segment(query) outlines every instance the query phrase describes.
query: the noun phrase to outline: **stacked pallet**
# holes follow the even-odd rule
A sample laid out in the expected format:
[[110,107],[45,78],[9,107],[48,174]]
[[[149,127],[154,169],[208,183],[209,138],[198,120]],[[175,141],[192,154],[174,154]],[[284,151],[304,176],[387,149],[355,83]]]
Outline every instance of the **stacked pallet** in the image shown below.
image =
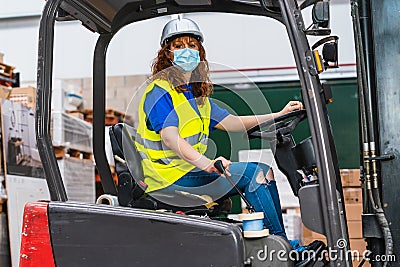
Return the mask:
[[[115,183],[117,184],[117,180],[118,180],[114,165],[113,156],[111,145],[109,138],[109,127],[122,122],[130,124],[132,123],[132,118],[124,113],[122,112],[111,109],[106,109],[105,112],[105,150],[108,162],[109,162],[111,172]],[[79,110],[67,111],[69,116],[76,118],[74,119],[82,120],[86,123],[90,125],[93,121],[93,110],[89,109],[81,109]],[[96,183],[96,197],[97,197],[104,193],[101,184],[101,179],[99,174],[96,169],[95,179]]]
[[90,203],[95,203],[95,168],[94,163],[92,160],[76,158],[77,157],[65,157],[57,160],[60,170],[65,186],[67,194],[69,200]]
[[3,61],[4,57],[4,53],[0,53],[0,98],[3,99],[8,99],[11,92],[13,83],[9,81],[13,78],[14,73],[13,73],[15,68],[4,63]]
[[58,147],[60,152],[63,147],[67,153],[69,151],[74,151],[75,155],[79,150],[83,154],[92,153],[92,125],[80,119],[63,112],[52,112],[51,130],[53,143],[53,146]]
[[0,62],[0,75],[1,79],[0,80],[0,84],[4,86],[12,86],[13,82],[12,83],[14,76],[14,71],[15,67],[8,65],[2,62]]
[[[357,169],[343,169],[340,171],[344,195],[344,199],[350,242],[350,249],[352,250],[353,260],[353,266],[358,266],[361,260],[367,244],[362,237],[362,225],[361,221],[362,209],[362,193],[360,180],[360,171]],[[323,240],[326,244],[326,237],[318,233],[311,231],[303,225],[303,243],[307,244],[315,240]],[[370,264],[365,263],[364,266],[368,266]],[[360,258],[356,256],[360,254]]]
[[7,64],[3,62],[4,56],[4,54],[0,53],[0,84],[1,86],[10,87],[15,87],[19,86],[19,73],[14,73],[15,67]]
[[[105,112],[105,125],[108,126],[112,126],[118,123],[123,122],[130,124],[131,124],[132,120],[131,116],[128,115],[123,112],[118,111],[113,109],[106,109]],[[93,121],[93,110],[89,109],[80,109],[82,110],[78,110],[68,111],[69,114],[83,118],[86,122],[92,123]]]
[[[6,201],[7,197],[5,186],[5,183],[3,170],[2,168],[3,164],[0,164],[0,209],[1,209],[2,206],[5,201]],[[3,99],[7,99],[8,98],[11,91],[11,88],[7,86],[1,85],[0,86],[0,102],[2,98]],[[3,151],[4,150],[0,149],[0,160],[2,163],[3,159]],[[2,60],[2,55],[0,52],[0,63]],[[0,215],[2,214],[2,211],[0,210]],[[1,138],[0,141],[1,143]],[[1,238],[0,241],[1,243]]]
[[[18,74],[14,73],[15,67],[4,63],[4,54],[0,52],[0,103],[2,99],[9,99],[12,90],[12,86],[15,86],[20,82],[15,79]],[[7,199],[7,195],[5,187],[5,179],[3,167],[3,164],[0,164],[0,215],[3,215],[2,210],[3,204],[5,205]],[[3,162],[3,149],[0,149],[0,161]],[[0,243],[3,241],[0,235]],[[0,139],[1,143],[3,141]],[[1,258],[0,261],[1,264]]]
[[95,202],[95,168],[93,160],[92,147],[92,125],[80,119],[63,112],[52,112],[51,131],[54,149],[60,170],[66,189],[69,200],[93,203]]
[[11,91],[9,96],[8,97],[9,100],[20,103],[23,105],[33,109],[37,108],[36,107],[36,88],[32,87],[13,87]]
[[[114,181],[117,185],[118,178],[116,173],[113,159],[113,155],[109,138],[109,127],[114,125],[118,123],[125,123],[133,125],[132,117],[122,112],[112,109],[105,109],[105,138],[106,136],[105,145],[105,150],[106,154]],[[81,109],[79,110],[66,111],[69,115],[83,120],[88,123],[93,123],[93,109]],[[96,171],[95,179],[96,183],[96,196],[100,196],[103,192],[101,184],[100,174]]]

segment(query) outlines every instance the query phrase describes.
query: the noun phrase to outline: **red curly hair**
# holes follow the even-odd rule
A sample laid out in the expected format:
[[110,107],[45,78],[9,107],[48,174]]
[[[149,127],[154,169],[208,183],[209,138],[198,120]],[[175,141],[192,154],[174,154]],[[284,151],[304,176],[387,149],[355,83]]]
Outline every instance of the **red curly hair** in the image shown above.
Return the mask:
[[[169,42],[160,49],[157,56],[154,60],[152,64],[152,70],[153,80],[158,79],[163,79],[169,82],[174,88],[177,92],[181,93],[188,90],[183,86],[187,83],[181,71],[174,67],[171,60],[169,56],[170,50],[170,46],[174,41],[185,37],[181,36]],[[190,37],[192,41],[193,38],[199,47],[200,63],[197,68],[193,71],[191,76],[190,83],[192,87],[192,91],[198,102],[202,104],[205,97],[209,96],[213,90],[213,85],[209,77],[209,67],[208,62],[206,59],[206,53],[204,48],[200,42],[196,38]]]

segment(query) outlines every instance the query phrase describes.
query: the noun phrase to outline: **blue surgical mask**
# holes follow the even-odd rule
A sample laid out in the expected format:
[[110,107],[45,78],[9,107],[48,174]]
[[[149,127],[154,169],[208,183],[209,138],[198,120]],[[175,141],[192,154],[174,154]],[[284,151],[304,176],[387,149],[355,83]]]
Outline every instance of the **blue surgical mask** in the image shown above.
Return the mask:
[[173,65],[174,65],[184,72],[190,72],[194,70],[198,65],[200,61],[199,51],[193,49],[187,48],[183,48],[185,49],[176,50],[172,51],[174,52],[174,58]]

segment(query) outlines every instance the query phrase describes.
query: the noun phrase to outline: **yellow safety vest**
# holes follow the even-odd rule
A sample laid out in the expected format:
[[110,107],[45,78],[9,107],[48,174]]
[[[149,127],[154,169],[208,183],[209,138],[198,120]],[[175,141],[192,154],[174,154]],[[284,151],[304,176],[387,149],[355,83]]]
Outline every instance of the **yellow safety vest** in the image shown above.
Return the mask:
[[204,104],[197,106],[201,116],[195,111],[183,93],[179,93],[170,85],[168,81],[157,79],[148,85],[140,102],[138,113],[139,120],[135,144],[137,149],[142,157],[142,165],[145,178],[144,182],[148,185],[146,192],[150,192],[156,190],[164,188],[172,184],[184,175],[196,167],[182,159],[173,151],[166,146],[162,141],[160,134],[148,129],[146,123],[146,114],[144,111],[144,104],[147,94],[153,89],[155,85],[165,90],[171,96],[174,108],[179,120],[178,127],[180,137],[184,138],[191,146],[202,154],[206,152],[209,133],[211,106],[208,98],[205,99]]

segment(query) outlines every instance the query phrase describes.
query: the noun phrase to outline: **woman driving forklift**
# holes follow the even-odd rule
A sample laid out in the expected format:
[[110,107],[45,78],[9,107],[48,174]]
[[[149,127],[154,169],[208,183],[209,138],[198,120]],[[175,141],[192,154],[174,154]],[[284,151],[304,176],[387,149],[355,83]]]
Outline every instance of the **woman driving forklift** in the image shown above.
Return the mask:
[[[164,27],[161,38],[161,47],[152,65],[152,78],[145,91],[139,106],[139,120],[136,139],[136,146],[143,159],[142,164],[145,176],[145,182],[148,186],[146,193],[157,192],[173,192],[177,190],[181,190],[200,195],[209,195],[213,200],[230,197],[237,194],[232,186],[214,166],[214,161],[221,160],[226,172],[235,182],[237,186],[244,194],[256,211],[264,213],[264,225],[273,234],[287,238],[284,228],[279,196],[273,172],[269,165],[260,163],[232,162],[222,157],[211,159],[207,158],[204,154],[206,150],[209,133],[214,129],[237,132],[243,132],[252,127],[268,120],[295,110],[303,109],[302,103],[298,101],[290,101],[280,112],[263,115],[241,116],[233,115],[213,102],[209,97],[213,89],[209,76],[209,67],[206,57],[206,53],[202,43],[204,38],[197,24],[189,19],[179,17],[168,22]],[[322,245],[314,243],[308,246],[300,246],[298,240],[290,240],[291,247],[298,252]]]

